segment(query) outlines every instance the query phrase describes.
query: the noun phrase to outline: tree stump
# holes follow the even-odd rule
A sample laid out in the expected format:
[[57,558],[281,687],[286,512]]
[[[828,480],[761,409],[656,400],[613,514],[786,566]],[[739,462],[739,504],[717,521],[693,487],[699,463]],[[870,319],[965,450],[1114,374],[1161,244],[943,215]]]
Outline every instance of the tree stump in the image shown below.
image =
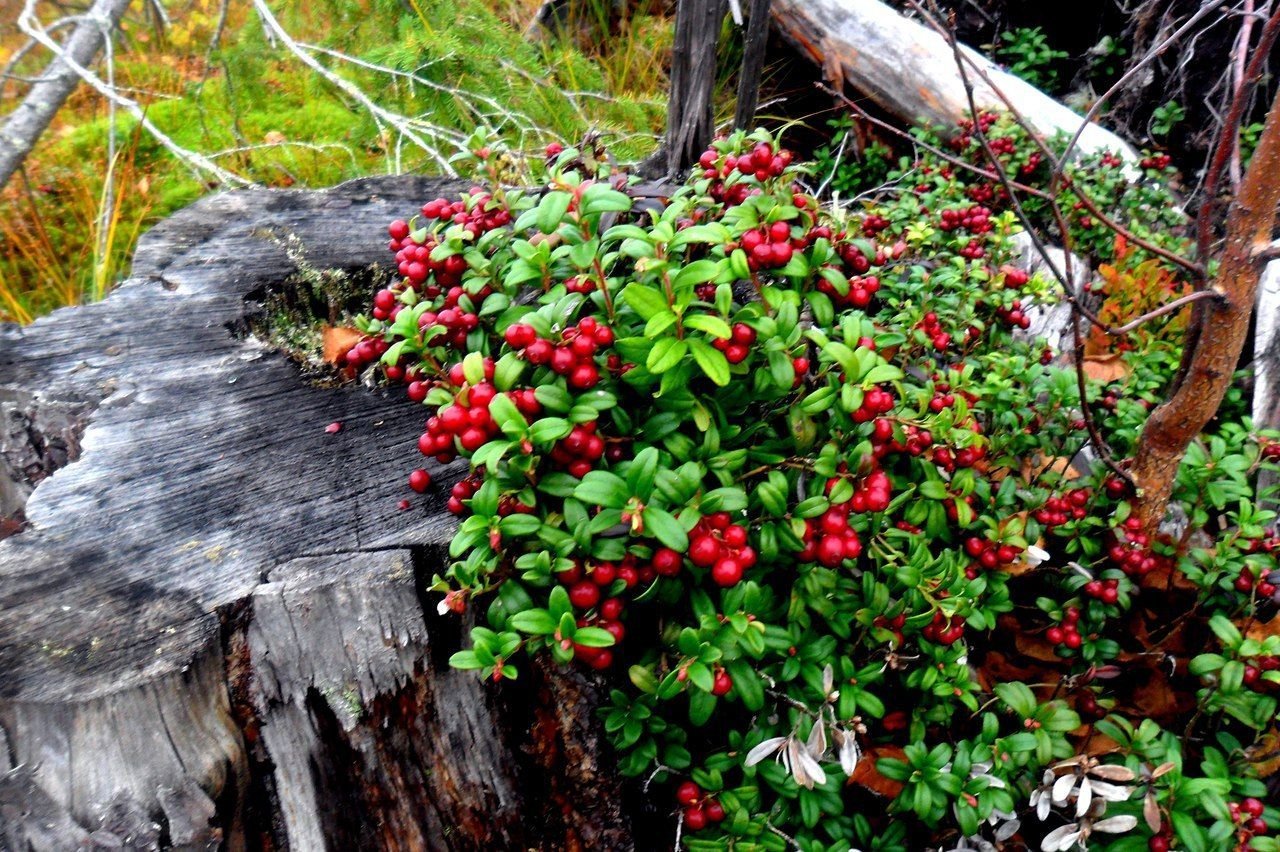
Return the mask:
[[9,519],[0,556],[0,849],[626,849],[634,846],[621,792],[594,715],[599,687],[583,675],[529,662],[518,682],[495,686],[446,666],[465,632],[456,616],[439,617],[425,586],[443,565],[454,524],[443,503],[463,467],[432,468],[437,486],[399,512],[424,415],[398,392],[307,384],[294,363],[245,332],[259,299],[295,271],[277,237],[296,236],[313,267],[358,271],[385,260],[385,225],[432,197],[464,187],[412,177],[362,180],[325,191],[244,191],[209,197],[156,226],[139,245],[132,277],[102,303],[60,311],[25,328],[0,327],[0,515]]

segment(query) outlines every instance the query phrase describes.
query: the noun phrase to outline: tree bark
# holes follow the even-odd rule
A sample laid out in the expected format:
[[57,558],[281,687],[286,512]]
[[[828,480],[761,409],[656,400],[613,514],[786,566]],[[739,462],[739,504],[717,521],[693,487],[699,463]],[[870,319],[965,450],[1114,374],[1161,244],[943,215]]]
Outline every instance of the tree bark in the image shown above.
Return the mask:
[[771,0],[751,0],[748,16],[743,62],[741,66],[734,123],[736,129],[750,129],[754,124],[769,28],[769,11]]
[[1185,379],[1171,398],[1152,412],[1135,451],[1131,474],[1138,490],[1137,511],[1149,531],[1162,521],[1175,481],[1176,473],[1187,448],[1216,413],[1232,379],[1246,339],[1263,269],[1263,251],[1272,243],[1280,194],[1280,91],[1269,109],[1261,136],[1239,190],[1228,211],[1226,238],[1218,272],[1211,288],[1222,298],[1203,304],[1205,333],[1193,351]]
[[357,181],[326,192],[244,191],[209,197],[155,227],[138,246],[133,276],[102,303],[57,312],[25,328],[0,327],[0,398],[31,444],[24,452],[15,434],[0,459],[0,480],[12,481],[3,515],[25,512],[25,528],[0,543],[0,848],[11,849],[132,848],[441,849],[630,849],[634,845],[620,787],[594,713],[599,686],[583,675],[528,660],[517,681],[496,686],[447,667],[467,628],[456,616],[439,617],[428,584],[443,569],[454,522],[443,503],[465,466],[427,463],[437,484],[420,497],[403,485],[408,470],[423,463],[414,445],[424,415],[398,392],[309,384],[295,364],[247,332],[264,299],[296,271],[277,239],[294,235],[316,269],[339,268],[359,277],[385,261],[385,225],[428,198],[467,187],[412,177]]
[[[0,130],[0,189],[4,186],[22,164],[65,101],[80,82],[78,74],[59,57],[55,57],[18,105],[6,118]],[[65,42],[64,47],[71,60],[83,67],[91,64],[101,49],[108,34],[116,28],[130,5],[130,0],[97,0]]]
[[671,67],[666,138],[662,146],[642,170],[649,177],[674,178],[692,165],[711,142],[714,132],[712,101],[716,76],[716,57],[719,32],[725,13],[727,0],[680,0],[677,9]]

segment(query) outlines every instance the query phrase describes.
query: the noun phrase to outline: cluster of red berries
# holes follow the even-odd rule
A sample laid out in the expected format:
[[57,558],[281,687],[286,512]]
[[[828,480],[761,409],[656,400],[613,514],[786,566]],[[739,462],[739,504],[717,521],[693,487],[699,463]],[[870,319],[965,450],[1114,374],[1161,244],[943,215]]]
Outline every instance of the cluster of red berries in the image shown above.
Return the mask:
[[1157,567],[1158,561],[1149,548],[1150,540],[1148,535],[1142,531],[1142,522],[1135,516],[1131,516],[1119,527],[1112,530],[1115,540],[1109,547],[1107,552],[1110,559],[1127,574],[1141,576],[1149,573]]
[[1264,672],[1280,670],[1280,656],[1270,656],[1258,656],[1246,658],[1242,680],[1244,685],[1258,692],[1262,692],[1276,685],[1262,679]]
[[1260,452],[1263,459],[1270,461],[1280,461],[1280,441],[1265,439],[1260,439]]
[[[736,157],[731,155],[725,159],[725,170],[736,170],[746,176],[752,176],[762,182],[774,177],[780,176],[792,159],[793,155],[789,150],[779,149],[776,153],[770,143],[760,142],[749,153]],[[709,158],[713,164],[716,158],[714,152],[709,151],[703,153],[700,163],[706,169],[712,168],[705,164]],[[708,158],[708,153],[714,156]]]
[[1005,308],[997,307],[996,312],[997,316],[1008,324],[1025,330],[1030,327],[1030,320],[1024,313],[1021,300],[1014,300],[1009,308]]
[[394,320],[404,305],[399,301],[397,293],[392,289],[384,288],[377,291],[374,296],[372,314],[375,320]]
[[930,340],[934,349],[938,351],[944,351],[951,343],[951,336],[942,329],[937,315],[933,310],[925,313],[916,327],[922,331]]
[[1269,554],[1280,551],[1280,535],[1274,528],[1265,535],[1257,539],[1246,539],[1245,553],[1264,553]]
[[792,259],[794,252],[791,234],[791,226],[786,221],[779,221],[766,226],[747,231],[742,235],[740,243],[747,255],[748,266],[752,271],[779,268],[786,266]]
[[1262,599],[1271,598],[1276,594],[1278,584],[1275,580],[1280,578],[1280,571],[1272,571],[1261,577],[1256,579],[1252,567],[1243,566],[1234,582],[1235,589],[1246,594],[1253,592],[1256,586],[1257,596]]
[[943,645],[951,645],[963,637],[965,624],[963,619],[960,615],[946,616],[939,610],[934,613],[932,621],[922,629],[921,635],[925,638]]
[[884,418],[878,418],[874,423],[871,438],[873,445],[873,456],[878,459],[890,453],[906,453],[914,457],[920,456],[933,445],[933,436],[929,430],[909,424],[904,426],[904,441],[895,439],[892,422]]
[[597,288],[596,281],[588,276],[574,276],[565,281],[566,290],[571,293],[586,294],[594,292]]
[[726,815],[724,808],[716,799],[705,796],[700,786],[691,781],[685,781],[677,787],[676,798],[684,810],[684,823],[689,830],[698,831],[710,824],[718,823],[724,820]]
[[[489,412],[490,403],[499,393],[489,381],[482,381],[472,386],[462,388],[455,396],[454,402],[441,407],[436,415],[427,420],[425,432],[419,437],[418,448],[425,455],[434,455],[442,464],[451,461],[458,455],[454,440],[468,454],[477,450],[500,430]],[[507,391],[506,395],[521,413],[528,417],[534,417],[542,411],[533,389]]]
[[443,197],[428,202],[420,209],[425,218],[452,222],[461,225],[475,237],[511,223],[511,213],[504,205],[494,202],[491,194],[478,187],[473,187],[470,192],[470,201],[461,199],[451,202]]
[[883,231],[889,228],[891,224],[889,220],[883,216],[876,214],[870,214],[863,218],[861,226],[863,234],[869,238],[873,238]]
[[1078,628],[1080,613],[1078,607],[1070,606],[1066,609],[1061,623],[1048,628],[1045,635],[1049,642],[1061,648],[1075,650],[1081,647],[1083,640]]
[[732,326],[730,338],[716,338],[712,344],[715,348],[724,353],[727,361],[731,364],[737,364],[745,360],[750,353],[750,348],[757,338],[757,331],[744,323],[736,323]]
[[880,627],[889,630],[895,635],[895,646],[901,646],[905,641],[903,630],[906,618],[906,613],[904,612],[892,617],[881,615],[876,616],[873,620],[873,626]]
[[1035,511],[1034,516],[1037,521],[1048,529],[1064,524],[1073,519],[1078,520],[1083,518],[1087,515],[1086,507],[1090,498],[1090,492],[1088,488],[1081,488],[1068,491],[1061,496],[1049,498],[1041,508]]
[[972,205],[965,208],[953,208],[943,209],[939,214],[939,226],[941,230],[949,232],[962,229],[974,234],[982,234],[991,231],[993,226],[990,220],[992,210],[982,205]]
[[836,247],[837,253],[848,268],[856,275],[862,275],[869,271],[875,260],[875,265],[882,265],[886,259],[878,249],[876,258],[869,258],[856,246],[850,242],[840,241]]
[[1253,797],[1249,797],[1240,802],[1230,802],[1228,806],[1231,819],[1239,825],[1237,839],[1240,844],[1239,849],[1245,849],[1249,847],[1249,842],[1254,836],[1265,835],[1269,829],[1263,816],[1264,806],[1262,801]]
[[982,446],[977,444],[954,451],[947,447],[940,447],[934,450],[932,458],[935,463],[948,472],[953,472],[958,469],[975,467],[986,456],[986,449]]
[[[953,149],[959,151],[964,151],[971,145],[975,131],[975,122],[970,119],[963,119],[958,124],[960,132],[950,140],[950,144]],[[980,112],[977,117],[977,124],[976,129],[985,136],[998,119],[998,114],[991,112]]]
[[928,404],[929,410],[934,413],[939,413],[945,409],[952,407],[955,403],[955,398],[948,383],[935,383],[934,389],[934,393]]
[[481,471],[474,471],[453,485],[447,505],[448,510],[455,515],[462,515],[468,510],[463,501],[468,500],[473,497],[483,484],[483,476]]
[[1158,171],[1162,171],[1168,168],[1171,163],[1171,157],[1166,154],[1157,154],[1144,158],[1140,162],[1140,166],[1144,169],[1153,169]]
[[838,567],[846,560],[856,559],[862,553],[862,544],[858,535],[848,524],[848,517],[853,509],[853,500],[844,503],[831,505],[818,519],[806,519],[803,540],[803,548],[797,557],[800,562],[817,562],[828,568]]
[[[596,462],[607,455],[610,448],[597,432],[597,421],[590,421],[574,426],[568,434],[556,443],[550,454],[551,460],[560,465],[572,476],[580,479],[593,469]],[[621,448],[617,447],[617,452],[621,453]]]
[[357,372],[370,364],[377,362],[388,349],[390,345],[380,337],[365,337],[340,356],[340,363]]
[[861,406],[852,415],[854,422],[859,423],[869,422],[893,410],[896,401],[892,393],[879,387],[874,387],[865,392]]
[[1030,274],[1025,270],[1008,265],[1001,267],[1000,271],[1003,276],[1004,285],[1009,288],[1019,289],[1025,286],[1030,280]]
[[1083,590],[1086,595],[1107,604],[1116,604],[1119,597],[1119,579],[1091,579],[1083,586]]
[[[455,306],[443,307],[438,313],[430,310],[424,311],[418,318],[418,328],[424,331],[434,326],[442,326],[445,332],[432,338],[429,342],[433,345],[445,344],[459,350],[466,350],[467,335],[479,326],[479,318],[477,314],[463,310]],[[461,296],[461,288],[450,288],[458,290]]]
[[690,542],[687,555],[694,565],[710,569],[711,579],[720,587],[730,587],[742,580],[743,572],[756,564],[757,553],[748,543],[748,532],[746,528],[732,523],[732,517],[727,512],[716,512],[703,517],[689,534]]
[[[446,288],[459,285],[468,265],[461,254],[439,259],[432,259],[431,255],[438,242],[429,234],[415,236],[410,230],[410,225],[403,220],[395,220],[387,227],[390,235],[389,251],[393,251],[398,272],[416,289],[420,289],[429,298],[433,298]],[[434,275],[434,285],[422,287],[429,277]]]
[[594,359],[599,348],[612,345],[614,338],[612,329],[600,323],[593,317],[585,317],[576,325],[564,329],[559,343],[539,337],[532,326],[521,323],[512,324],[504,332],[505,341],[515,350],[523,352],[529,362],[538,366],[548,365],[555,373],[566,376],[569,386],[577,390],[586,390],[595,386],[600,378],[599,368]]
[[1012,565],[1022,553],[1019,549],[1011,545],[1002,545],[984,538],[973,536],[966,539],[963,546],[967,555],[975,561],[966,568],[966,578],[971,579],[976,578],[982,569],[992,570],[1004,565]]
[[817,289],[827,295],[840,307],[852,307],[862,309],[868,307],[876,293],[880,290],[881,284],[877,276],[855,276],[850,278],[848,292],[842,296],[825,278],[820,278],[817,283]]

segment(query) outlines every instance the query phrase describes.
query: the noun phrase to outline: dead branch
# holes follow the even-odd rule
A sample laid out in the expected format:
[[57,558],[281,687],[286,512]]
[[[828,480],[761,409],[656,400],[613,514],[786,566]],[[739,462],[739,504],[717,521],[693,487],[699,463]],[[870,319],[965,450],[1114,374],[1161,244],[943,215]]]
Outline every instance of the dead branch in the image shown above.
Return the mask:
[[[4,186],[12,175],[22,164],[63,104],[83,78],[78,70],[92,63],[106,40],[122,19],[130,4],[129,0],[96,0],[87,14],[77,16],[78,23],[62,45],[58,45],[47,35],[49,28],[41,27],[45,34],[43,39],[32,39],[45,46],[54,45],[54,57],[45,70],[32,85],[20,104],[9,114],[0,130],[0,187]],[[22,14],[34,20],[31,10],[34,4],[32,0]]]

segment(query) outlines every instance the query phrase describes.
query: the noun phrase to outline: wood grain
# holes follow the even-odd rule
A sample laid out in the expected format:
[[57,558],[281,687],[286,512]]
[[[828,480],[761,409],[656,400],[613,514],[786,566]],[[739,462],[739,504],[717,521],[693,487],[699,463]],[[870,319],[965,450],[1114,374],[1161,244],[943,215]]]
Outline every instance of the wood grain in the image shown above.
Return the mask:
[[[590,705],[590,686],[577,675],[531,673],[523,683],[496,689],[446,667],[447,655],[460,646],[462,625],[437,617],[422,588],[444,565],[441,548],[455,527],[442,505],[462,469],[426,463],[438,483],[427,495],[412,495],[404,484],[407,471],[423,463],[415,445],[425,415],[396,391],[311,386],[288,359],[243,333],[260,297],[295,271],[277,238],[297,235],[313,267],[358,270],[386,260],[385,224],[459,185],[405,177],[356,181],[322,192],[253,190],[209,197],[163,222],[142,239],[132,277],[102,303],[58,311],[25,328],[0,327],[0,403],[7,422],[42,425],[10,430],[0,460],[5,515],[24,512],[27,526],[0,545],[0,847],[46,849],[122,845],[126,848],[458,849],[563,848],[567,838],[607,832],[611,848],[629,848],[630,831],[612,769],[584,776],[582,765],[609,766]],[[575,712],[534,737],[533,714],[560,712],[567,705]],[[416,504],[407,512],[395,507],[407,495]]]

